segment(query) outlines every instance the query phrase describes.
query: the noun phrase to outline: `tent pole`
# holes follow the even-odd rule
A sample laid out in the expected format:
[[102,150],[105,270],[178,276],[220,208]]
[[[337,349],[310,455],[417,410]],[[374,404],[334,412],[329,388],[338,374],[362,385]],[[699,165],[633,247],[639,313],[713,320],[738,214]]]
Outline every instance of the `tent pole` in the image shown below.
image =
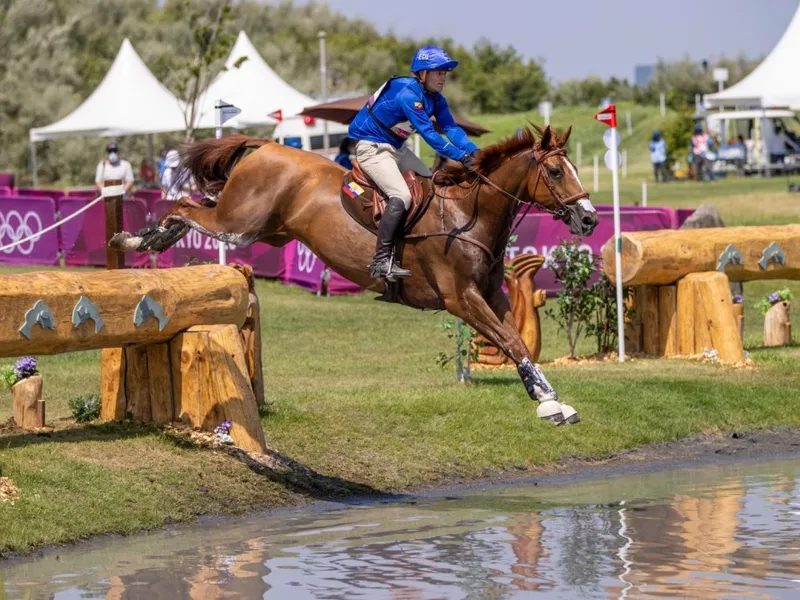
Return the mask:
[[32,174],[32,182],[33,188],[38,188],[38,177],[36,155],[36,150],[35,143],[32,139],[30,142],[30,167]]
[[147,158],[148,162],[151,166],[155,166],[154,156],[154,152],[153,133],[147,135]]

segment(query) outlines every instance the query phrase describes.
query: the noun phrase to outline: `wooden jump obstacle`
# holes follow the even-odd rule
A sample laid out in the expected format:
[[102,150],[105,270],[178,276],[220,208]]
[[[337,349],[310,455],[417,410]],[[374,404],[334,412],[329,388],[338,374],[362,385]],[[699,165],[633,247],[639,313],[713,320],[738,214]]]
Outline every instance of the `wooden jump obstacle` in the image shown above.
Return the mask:
[[[764,279],[785,279],[800,280],[800,225],[778,226],[713,228],[705,229],[628,232],[622,234],[622,283],[634,287],[632,302],[635,314],[626,325],[626,346],[631,351],[660,356],[684,356],[701,354],[705,350],[715,349],[721,361],[742,362],[744,357],[738,319],[734,311],[728,281],[748,281]],[[604,245],[602,252],[605,274],[615,283],[613,238]]]
[[91,273],[61,272],[38,272],[0,277],[0,356],[42,355],[101,348],[101,418],[115,420],[130,418],[138,422],[164,424],[176,421],[210,431],[226,420],[232,423],[231,435],[235,444],[247,450],[263,452],[267,449],[258,414],[258,404],[263,404],[263,389],[258,301],[253,288],[252,271],[249,267],[203,266],[153,270],[110,270]]

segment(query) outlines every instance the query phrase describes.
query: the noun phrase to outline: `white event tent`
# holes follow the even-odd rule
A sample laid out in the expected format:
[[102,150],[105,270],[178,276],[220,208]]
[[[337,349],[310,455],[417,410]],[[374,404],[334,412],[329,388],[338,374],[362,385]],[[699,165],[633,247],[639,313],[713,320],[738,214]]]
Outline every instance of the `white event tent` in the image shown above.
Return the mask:
[[797,76],[797,70],[800,63],[800,5],[783,35],[768,56],[746,77],[729,88],[717,93],[704,96],[706,102],[713,106],[751,108],[788,107],[794,110],[800,110],[800,80]]
[[284,118],[293,117],[306,107],[315,103],[311,98],[299,92],[279,77],[262,58],[244,31],[240,31],[236,41],[225,63],[225,69],[214,80],[203,94],[200,105],[198,128],[215,128],[215,105],[218,100],[223,100],[241,109],[241,113],[225,123],[226,127],[242,128],[264,125],[272,125],[277,122],[267,115],[280,110]]
[[138,55],[129,40],[125,39],[112,65],[100,84],[84,102],[68,115],[55,123],[29,130],[34,186],[36,182],[35,142],[71,136],[116,136],[179,131],[186,129],[182,102],[157,80]]

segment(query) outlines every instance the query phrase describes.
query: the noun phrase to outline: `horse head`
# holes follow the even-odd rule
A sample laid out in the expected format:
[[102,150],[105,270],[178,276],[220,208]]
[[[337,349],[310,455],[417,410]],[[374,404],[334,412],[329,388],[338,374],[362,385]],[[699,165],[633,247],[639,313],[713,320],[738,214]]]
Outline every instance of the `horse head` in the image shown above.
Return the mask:
[[580,181],[576,168],[567,156],[566,144],[571,132],[571,127],[561,134],[548,127],[542,128],[530,123],[539,137],[530,129],[522,129],[514,136],[500,143],[484,148],[477,158],[476,173],[471,173],[459,165],[451,163],[441,168],[433,178],[442,182],[461,182],[475,179],[476,174],[484,183],[501,190],[506,195],[527,204],[535,204],[567,224],[571,233],[586,236],[591,234],[598,223],[598,217]]
[[572,234],[587,236],[593,232],[599,221],[596,211],[590,201],[588,193],[584,190],[575,167],[567,155],[566,144],[571,132],[571,127],[560,135],[548,126],[544,128],[531,124],[540,136],[539,142],[533,144],[530,158],[534,167],[531,171],[527,181],[527,190],[529,199],[567,224]]

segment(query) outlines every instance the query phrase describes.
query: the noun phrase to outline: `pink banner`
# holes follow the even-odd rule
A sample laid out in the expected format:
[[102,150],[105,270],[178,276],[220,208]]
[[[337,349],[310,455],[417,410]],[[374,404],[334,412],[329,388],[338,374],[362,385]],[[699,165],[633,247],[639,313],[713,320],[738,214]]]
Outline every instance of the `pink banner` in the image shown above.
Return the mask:
[[[106,266],[105,233],[105,221],[104,206],[101,201],[91,208],[61,226],[61,242],[65,257],[65,264],[69,266]],[[147,226],[147,206],[143,200],[124,200],[123,205],[123,221],[125,230],[135,232]],[[71,197],[64,197],[59,200],[60,212],[63,218],[75,213],[93,200],[89,198]],[[128,252],[125,256],[125,267],[151,267],[150,255]]]
[[[284,282],[314,292],[320,291],[322,283],[322,278],[325,267],[324,263],[306,246],[299,241],[293,240],[283,247],[285,268],[281,278]],[[328,292],[333,295],[344,294],[354,294],[362,291],[361,287],[330,270],[330,278],[328,282]]]
[[[559,245],[562,239],[570,239],[578,237],[571,234],[563,222],[553,220],[551,215],[539,213],[527,215],[515,233],[517,238],[507,250],[506,257],[512,258],[521,253],[540,254],[548,258],[555,247]],[[638,208],[634,210],[625,210],[620,213],[621,231],[640,231],[672,228],[675,219],[674,210],[661,208]],[[582,247],[600,256],[602,247],[614,235],[613,210],[601,206],[598,210],[600,222],[591,236],[580,239]],[[551,271],[545,266],[536,275],[537,288],[553,292],[558,290]]]
[[[11,196],[0,198],[0,247],[22,240],[41,231],[55,223],[55,203],[52,199],[43,197],[19,197]],[[0,252],[0,263],[13,265],[58,265],[58,252],[59,246],[58,227],[41,236],[34,238],[13,248]]]
[[[191,262],[217,262],[219,253],[219,242],[192,229],[171,248],[156,256],[156,266],[161,267],[183,266]],[[260,277],[278,278],[283,269],[282,264],[282,250],[265,244],[257,243],[247,248],[239,248],[231,244],[227,244],[226,259],[228,263],[246,264],[252,266],[255,274]],[[155,209],[156,219],[160,219],[173,205],[174,201],[162,200],[155,203]]]

